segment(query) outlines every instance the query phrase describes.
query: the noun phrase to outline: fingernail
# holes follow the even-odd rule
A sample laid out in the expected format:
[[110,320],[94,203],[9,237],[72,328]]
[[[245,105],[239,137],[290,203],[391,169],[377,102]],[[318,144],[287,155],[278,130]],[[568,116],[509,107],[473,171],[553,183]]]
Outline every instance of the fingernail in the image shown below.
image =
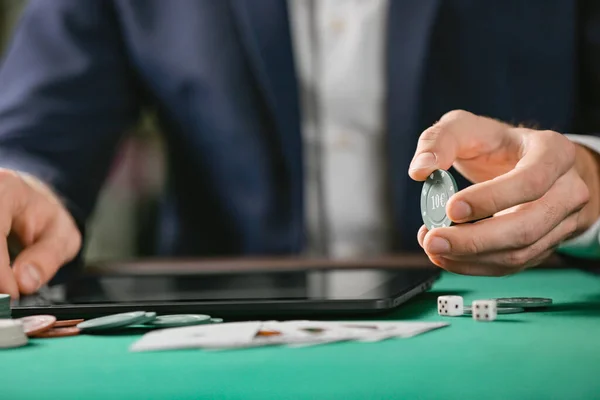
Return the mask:
[[38,290],[41,284],[41,280],[40,275],[37,269],[32,265],[28,264],[23,267],[23,273],[21,277],[21,282],[20,282],[24,289],[28,291],[33,292]]
[[429,252],[436,254],[440,254],[447,253],[450,251],[450,246],[449,242],[445,239],[437,237],[434,237],[430,242],[428,248]]
[[436,162],[436,158],[434,154],[430,152],[426,152],[419,155],[414,159],[410,166],[410,170],[421,169],[426,168],[434,166]]
[[469,204],[463,201],[457,201],[454,205],[450,211],[450,218],[456,221],[460,221],[468,218],[472,215],[472,210]]

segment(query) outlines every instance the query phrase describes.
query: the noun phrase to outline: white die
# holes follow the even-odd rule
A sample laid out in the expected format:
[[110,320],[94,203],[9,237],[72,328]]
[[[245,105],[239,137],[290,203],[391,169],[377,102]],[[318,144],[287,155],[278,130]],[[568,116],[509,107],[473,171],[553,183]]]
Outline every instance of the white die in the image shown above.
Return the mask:
[[463,315],[464,311],[464,302],[462,296],[438,296],[438,314],[444,316],[459,316]]
[[472,316],[474,320],[481,321],[492,321],[496,319],[497,313],[497,305],[495,300],[477,300],[472,302]]

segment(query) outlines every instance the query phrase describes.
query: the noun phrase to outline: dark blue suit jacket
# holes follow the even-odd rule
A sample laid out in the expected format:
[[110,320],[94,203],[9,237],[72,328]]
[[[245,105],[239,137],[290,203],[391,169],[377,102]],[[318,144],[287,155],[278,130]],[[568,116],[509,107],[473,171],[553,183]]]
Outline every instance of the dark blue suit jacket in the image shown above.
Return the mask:
[[[156,108],[168,143],[169,181],[162,207],[158,239],[160,255],[187,255],[288,254],[301,251],[304,241],[302,145],[298,93],[285,0],[33,0],[24,14],[0,73],[0,165],[30,171],[47,180],[66,198],[79,221],[84,221],[92,210],[118,141],[144,105]],[[398,249],[417,249],[416,234],[421,222],[418,210],[420,183],[412,182],[406,173],[420,133],[446,112],[458,108],[512,122],[535,124],[541,128],[580,133],[598,131],[598,46],[600,42],[600,15],[594,2],[555,0],[514,0],[492,1],[468,0],[391,0],[387,36],[387,122],[389,146],[389,177]]]

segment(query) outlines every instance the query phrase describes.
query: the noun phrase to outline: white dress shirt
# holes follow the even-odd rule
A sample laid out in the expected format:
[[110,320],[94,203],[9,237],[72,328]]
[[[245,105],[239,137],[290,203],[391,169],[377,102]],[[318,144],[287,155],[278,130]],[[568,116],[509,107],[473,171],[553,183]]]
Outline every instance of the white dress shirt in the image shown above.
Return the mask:
[[[299,81],[302,113],[302,128],[305,156],[308,253],[336,258],[369,256],[388,252],[390,240],[389,211],[385,184],[386,158],[384,146],[385,127],[384,123],[385,75],[384,71],[387,0],[288,0],[292,36]],[[600,258],[600,221],[584,234],[562,245],[560,251]],[[572,141],[583,143],[600,153],[600,138],[569,134]]]
[[389,229],[386,205],[384,134],[384,38],[387,4],[386,0],[289,0],[293,42],[300,86],[305,154],[308,253],[313,254],[326,254],[332,257],[354,257],[384,253],[388,249]]

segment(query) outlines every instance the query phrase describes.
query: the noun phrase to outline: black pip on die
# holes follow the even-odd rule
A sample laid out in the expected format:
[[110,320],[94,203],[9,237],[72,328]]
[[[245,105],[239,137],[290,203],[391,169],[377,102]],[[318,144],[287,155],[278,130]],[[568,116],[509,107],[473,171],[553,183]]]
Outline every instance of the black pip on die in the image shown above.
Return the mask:
[[460,296],[438,296],[438,314],[444,316],[459,316],[463,315],[464,311],[464,307],[463,298]]
[[472,318],[478,321],[495,321],[497,314],[497,304],[495,300],[476,300],[472,302]]

